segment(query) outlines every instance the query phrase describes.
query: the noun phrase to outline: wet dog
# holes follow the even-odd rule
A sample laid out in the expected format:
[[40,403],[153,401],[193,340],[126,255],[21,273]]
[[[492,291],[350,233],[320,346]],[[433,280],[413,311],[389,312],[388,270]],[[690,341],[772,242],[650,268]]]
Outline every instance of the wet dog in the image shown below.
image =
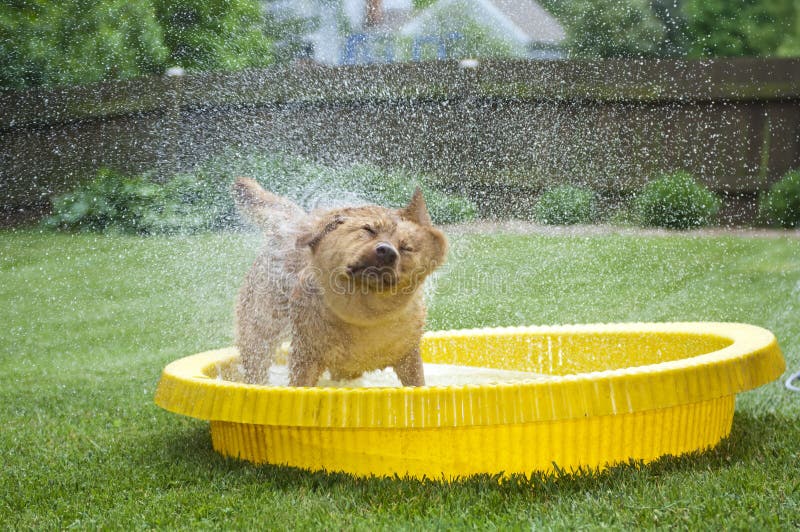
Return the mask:
[[432,225],[422,193],[418,188],[405,209],[393,209],[369,205],[308,213],[289,200],[266,191],[252,179],[238,178],[233,190],[238,209],[264,231],[266,241],[262,251],[247,274],[239,294],[236,309],[236,341],[247,383],[267,384],[273,354],[285,340],[290,339],[288,362],[290,386],[314,386],[326,369],[335,380],[356,378],[366,371],[392,367],[404,386],[424,386],[423,366],[418,349],[426,314],[422,293],[423,282],[445,259],[448,245],[444,234]]

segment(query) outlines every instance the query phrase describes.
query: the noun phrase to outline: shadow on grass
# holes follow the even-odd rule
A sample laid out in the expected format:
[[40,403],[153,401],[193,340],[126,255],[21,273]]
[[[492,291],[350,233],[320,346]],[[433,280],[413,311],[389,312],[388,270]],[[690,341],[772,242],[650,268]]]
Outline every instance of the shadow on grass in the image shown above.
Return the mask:
[[553,474],[516,475],[504,479],[497,475],[479,475],[450,482],[439,479],[359,478],[343,473],[311,472],[287,466],[255,465],[236,459],[222,457],[212,449],[208,424],[193,422],[178,431],[172,431],[151,442],[152,450],[163,455],[164,460],[180,463],[195,471],[202,471],[216,478],[223,476],[234,483],[243,485],[256,483],[266,488],[281,490],[307,490],[313,492],[347,492],[348,496],[367,504],[375,503],[375,495],[419,498],[420,492],[429,494],[445,492],[467,494],[491,490],[502,497],[521,495],[538,499],[571,494],[603,491],[633,484],[655,482],[658,478],[682,473],[723,471],[738,464],[758,464],[767,461],[785,461],[790,468],[800,447],[800,429],[788,419],[772,414],[760,416],[736,413],[731,435],[713,449],[676,457],[667,456],[649,464],[633,461],[599,471],[593,470],[563,471]]

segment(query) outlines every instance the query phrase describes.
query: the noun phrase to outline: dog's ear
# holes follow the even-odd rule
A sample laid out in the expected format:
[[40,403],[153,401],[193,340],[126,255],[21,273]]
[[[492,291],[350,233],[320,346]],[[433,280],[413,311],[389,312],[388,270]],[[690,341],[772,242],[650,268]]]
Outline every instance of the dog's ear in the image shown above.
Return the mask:
[[408,205],[399,212],[401,218],[405,219],[423,226],[431,226],[432,222],[428,212],[425,200],[422,191],[420,187],[416,187],[412,197]]
[[346,220],[340,215],[336,215],[326,220],[322,220],[313,227],[299,235],[296,241],[296,247],[300,248],[308,246],[315,251],[319,243],[326,235],[334,230]]

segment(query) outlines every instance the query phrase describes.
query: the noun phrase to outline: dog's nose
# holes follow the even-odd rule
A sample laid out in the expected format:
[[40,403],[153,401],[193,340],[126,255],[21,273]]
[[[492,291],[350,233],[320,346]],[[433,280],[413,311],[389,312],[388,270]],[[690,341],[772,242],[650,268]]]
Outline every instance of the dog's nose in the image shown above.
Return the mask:
[[393,264],[396,260],[398,256],[397,250],[390,244],[386,242],[380,242],[375,248],[376,255],[379,265],[389,265]]

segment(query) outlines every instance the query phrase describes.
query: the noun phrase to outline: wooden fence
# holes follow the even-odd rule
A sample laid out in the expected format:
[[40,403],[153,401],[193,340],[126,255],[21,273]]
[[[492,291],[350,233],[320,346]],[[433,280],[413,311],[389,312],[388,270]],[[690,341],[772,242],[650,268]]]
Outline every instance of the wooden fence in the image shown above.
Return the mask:
[[660,172],[681,169],[692,172],[721,194],[751,198],[791,168],[800,167],[800,59],[723,59],[703,61],[659,60],[484,62],[472,67],[446,62],[328,68],[314,65],[226,74],[205,74],[143,79],[71,88],[0,93],[0,191],[4,216],[45,209],[52,194],[64,191],[106,166],[132,173],[154,171],[162,175],[190,170],[213,157],[240,157],[249,152],[284,152],[336,164],[363,162],[430,173],[444,184],[479,197],[529,195],[553,183],[582,182],[608,194],[630,192]]

